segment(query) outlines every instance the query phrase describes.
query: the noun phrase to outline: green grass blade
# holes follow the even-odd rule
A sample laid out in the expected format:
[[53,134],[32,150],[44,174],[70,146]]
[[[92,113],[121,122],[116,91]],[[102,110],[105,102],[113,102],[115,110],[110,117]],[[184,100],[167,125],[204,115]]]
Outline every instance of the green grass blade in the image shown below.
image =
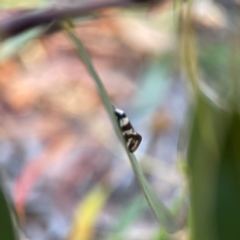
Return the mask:
[[216,183],[218,178],[219,166],[222,156],[221,152],[224,146],[227,131],[229,122],[230,114],[219,108],[205,96],[198,94],[196,101],[196,109],[194,113],[192,130],[190,135],[188,151],[188,169],[190,193],[191,217],[191,239],[198,240],[207,239],[214,240],[218,240],[221,238],[216,238],[216,221],[215,217],[216,211],[215,205],[217,200],[216,195],[217,194]]
[[37,27],[35,28],[30,30],[16,36],[8,39],[3,42],[0,43],[0,64],[5,60],[16,54],[27,42],[36,38],[40,36],[46,31],[47,27]]
[[233,240],[238,239],[240,235],[239,225],[240,219],[240,160],[240,150],[239,146],[240,136],[240,114],[237,112],[232,112],[224,143],[221,149],[221,156],[219,164],[219,170],[217,174],[216,189],[216,198],[214,208],[214,220],[216,224],[216,238],[214,239],[221,240],[226,240],[224,239]]
[[93,79],[95,83],[100,96],[106,108],[114,127],[114,128],[122,143],[128,156],[135,174],[149,205],[151,208],[157,219],[168,232],[174,232],[178,231],[181,227],[177,220],[158,198],[146,180],[139,166],[134,154],[130,153],[127,147],[120,130],[114,114],[112,104],[102,83],[99,77],[92,64],[87,52],[82,44],[72,31],[67,30],[67,34],[74,44],[80,57],[85,65],[89,73]]
[[168,232],[167,234],[164,230],[160,230],[157,237],[156,237],[152,240],[169,240],[169,237],[170,239]]
[[1,240],[17,240],[19,239],[13,222],[12,216],[7,199],[4,193],[4,189],[2,188],[2,184],[0,184],[0,232]]
[[124,209],[118,218],[116,225],[113,228],[113,233],[112,233],[108,236],[108,240],[115,240],[124,239],[126,238],[124,234],[125,234],[133,223],[142,216],[144,212],[147,208],[148,206],[146,202],[146,201],[142,195],[135,197]]

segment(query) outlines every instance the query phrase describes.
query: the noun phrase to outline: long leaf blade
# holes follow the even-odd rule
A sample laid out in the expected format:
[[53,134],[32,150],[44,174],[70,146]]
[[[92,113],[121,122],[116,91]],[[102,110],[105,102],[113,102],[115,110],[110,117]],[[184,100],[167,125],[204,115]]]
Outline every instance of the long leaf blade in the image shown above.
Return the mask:
[[104,87],[99,77],[92,64],[89,56],[83,45],[73,32],[67,29],[67,34],[74,44],[80,57],[85,65],[89,73],[93,79],[95,83],[100,96],[108,113],[115,130],[121,141],[124,147],[132,166],[134,172],[141,187],[145,197],[148,203],[151,208],[157,219],[168,232],[174,232],[178,231],[181,227],[177,220],[158,198],[157,196],[150,186],[145,178],[141,169],[139,166],[134,154],[130,153],[127,147],[115,118],[112,105],[110,100]]
[[3,189],[2,184],[0,184],[0,220],[1,238],[3,240],[18,240],[18,238],[11,213],[8,202]]

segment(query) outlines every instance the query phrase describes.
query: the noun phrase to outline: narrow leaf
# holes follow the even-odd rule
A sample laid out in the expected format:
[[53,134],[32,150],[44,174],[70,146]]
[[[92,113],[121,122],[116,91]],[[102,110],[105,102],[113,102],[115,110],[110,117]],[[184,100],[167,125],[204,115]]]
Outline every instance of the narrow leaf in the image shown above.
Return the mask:
[[1,240],[18,240],[16,230],[14,225],[12,216],[7,199],[4,193],[4,190],[1,183],[0,186],[0,226],[1,234],[0,232]]
[[93,239],[94,230],[96,221],[100,212],[102,209],[107,199],[108,199],[109,193],[105,191],[100,187],[102,186],[96,186],[94,189],[89,192],[83,201],[80,202],[78,206],[76,211],[76,215],[68,240],[88,240]]
[[16,36],[6,40],[4,42],[0,43],[0,64],[4,61],[17,53],[21,48],[23,46],[29,41],[36,38],[40,36],[46,31],[47,27],[39,27],[32,29]]
[[130,161],[132,165],[133,170],[142,189],[146,199],[157,219],[163,226],[168,232],[174,232],[178,231],[181,227],[177,220],[171,213],[158,198],[146,180],[140,167],[139,166],[134,154],[130,153],[127,147],[120,130],[114,114],[112,104],[102,83],[97,73],[94,68],[86,50],[80,41],[73,32],[67,29],[67,34],[74,44],[80,57],[85,65],[89,73],[92,77],[96,85],[97,89],[111,120],[116,132],[122,143],[124,147]]
[[124,233],[126,233],[129,228],[136,220],[140,218],[147,206],[146,200],[144,199],[142,195],[135,197],[124,209],[121,214],[118,218],[117,223],[114,227],[113,230],[113,234],[111,234],[108,236],[108,240],[115,240],[124,239]]

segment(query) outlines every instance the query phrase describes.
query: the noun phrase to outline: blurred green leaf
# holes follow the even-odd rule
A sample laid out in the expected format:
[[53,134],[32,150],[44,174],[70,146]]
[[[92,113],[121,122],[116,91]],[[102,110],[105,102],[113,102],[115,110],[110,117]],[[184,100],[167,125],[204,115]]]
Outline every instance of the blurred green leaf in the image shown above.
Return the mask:
[[240,150],[239,146],[240,138],[240,116],[238,112],[232,111],[226,111],[216,106],[203,96],[197,99],[197,106],[193,122],[193,126],[189,144],[188,157],[191,205],[191,228],[193,240],[207,239],[212,240],[234,240],[239,238],[240,206]]
[[23,46],[29,41],[36,38],[40,36],[44,33],[47,28],[48,27],[37,27],[35,28],[30,30],[16,36],[8,39],[3,42],[0,43],[0,64],[4,61],[17,53],[21,48]]
[[220,240],[234,240],[239,238],[240,234],[239,224],[240,222],[240,149],[239,145],[240,141],[240,116],[238,112],[232,112],[229,126],[227,130],[225,139],[223,147],[221,149],[221,155],[217,174],[216,189],[216,197],[214,205],[215,206],[214,213],[214,218],[217,229],[216,230],[216,235],[215,239]]
[[213,44],[209,44],[201,45],[198,58],[199,58],[199,64],[203,73],[205,81],[222,95],[226,95],[226,93],[230,91],[231,85],[231,81],[228,81],[229,77],[230,69],[230,48],[226,44],[220,43],[215,43]]
[[170,54],[165,56],[160,59],[155,59],[148,63],[148,64],[142,75],[139,87],[135,96],[134,95],[133,108],[133,113],[131,119],[139,115],[147,117],[153,113],[159,105],[164,98],[165,94],[166,94],[171,82],[171,80],[174,78],[170,77],[171,72],[171,68],[173,60],[173,55],[172,57]]
[[130,153],[127,147],[124,139],[119,128],[113,109],[112,104],[102,83],[99,77],[92,64],[87,52],[79,40],[71,30],[67,30],[67,34],[72,41],[76,47],[78,53],[85,65],[89,73],[92,77],[97,87],[97,89],[112,122],[116,132],[120,139],[123,145],[131,163],[136,177],[142,189],[146,199],[157,219],[163,226],[166,230],[170,232],[174,232],[180,229],[181,227],[177,220],[158,198],[156,194],[155,194],[146,180],[139,166],[134,154]]
[[192,239],[197,240],[203,239],[216,240],[220,239],[216,237],[216,229],[215,209],[216,193],[216,182],[218,174],[218,167],[222,157],[221,152],[225,143],[225,138],[230,115],[225,111],[219,108],[202,94],[199,94],[196,98],[196,109],[194,112],[192,128],[189,141],[188,154],[188,169],[190,192],[191,216],[191,229]]
[[19,240],[15,231],[15,227],[13,223],[13,219],[12,216],[7,199],[4,193],[2,186],[2,184],[0,184],[0,232],[1,240]]
[[0,8],[8,8],[6,9],[12,8],[16,9],[17,8],[34,8],[41,7],[47,4],[47,1],[43,0],[0,0]]
[[76,209],[75,214],[75,218],[72,224],[71,229],[69,235],[67,239],[70,240],[88,240],[93,239],[95,226],[99,215],[107,200],[109,196],[109,192],[104,189],[100,184],[97,184],[94,188],[89,191],[84,198],[80,200]]
[[169,234],[165,231],[161,229],[158,233],[159,234],[155,237],[153,237],[155,238],[151,240],[168,240],[169,238]]
[[143,214],[147,207],[148,206],[146,201],[143,197],[142,195],[135,197],[124,209],[121,214],[118,218],[117,223],[113,229],[113,234],[109,234],[111,235],[107,238],[110,240],[116,240],[123,239],[125,238],[124,234],[137,219]]
[[[185,227],[186,216],[188,213],[188,202],[186,198],[186,192],[184,189],[174,200],[170,207],[172,211],[170,212],[173,212],[174,216],[180,216],[181,214],[183,224]],[[165,230],[160,228],[160,229],[157,234],[152,240],[165,240],[172,239],[170,234],[165,231]]]
[[200,63],[208,79],[208,83],[214,83],[219,93],[220,89],[221,97],[217,104],[206,96],[209,96],[203,87],[201,90],[201,80],[199,81],[202,71],[198,67],[199,60],[196,53],[196,44],[191,15],[191,5],[187,5],[187,8],[183,17],[182,36],[182,52],[186,72],[194,93],[193,97],[195,102],[192,119],[190,132],[187,161],[188,159],[188,175],[190,191],[190,206],[191,210],[190,219],[190,240],[232,240],[239,239],[240,233],[239,229],[240,215],[240,162],[240,150],[239,146],[240,138],[239,92],[239,35],[231,42],[231,46],[218,44],[212,45],[208,51],[198,54],[200,57]]

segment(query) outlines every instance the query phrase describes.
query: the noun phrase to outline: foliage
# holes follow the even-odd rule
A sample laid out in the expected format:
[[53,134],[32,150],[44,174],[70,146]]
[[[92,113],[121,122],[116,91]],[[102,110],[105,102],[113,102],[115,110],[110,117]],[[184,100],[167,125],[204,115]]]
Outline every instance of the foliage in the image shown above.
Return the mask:
[[[116,120],[111,101],[103,83],[84,45],[76,33],[66,25],[67,21],[62,19],[63,30],[74,46],[81,60],[92,79],[117,135],[131,164],[132,168],[149,206],[153,212],[161,227],[154,239],[176,239],[173,233],[184,231],[182,239],[201,240],[234,240],[239,238],[238,225],[240,221],[240,183],[239,179],[240,173],[240,150],[238,146],[240,141],[239,85],[240,63],[239,55],[240,49],[238,41],[239,33],[238,26],[232,25],[231,34],[225,39],[220,39],[216,42],[205,38],[204,33],[196,34],[194,8],[193,1],[179,1],[175,1],[174,18],[176,24],[180,21],[175,33],[179,39],[178,45],[180,52],[179,60],[188,91],[188,96],[191,101],[188,111],[189,117],[186,122],[187,128],[187,158],[186,177],[189,189],[189,214],[187,223],[180,213],[183,206],[188,196],[179,200],[175,211],[170,210],[159,198],[150,185],[134,154],[129,152]],[[62,155],[68,155],[76,146],[77,139],[66,134],[62,139],[58,137],[49,145],[47,150],[38,157],[22,171],[16,182],[15,195],[16,207],[20,216],[24,216],[24,206],[30,191],[37,180],[53,163],[60,159]],[[162,55],[160,62],[157,58],[149,62],[148,72],[142,77],[147,80],[141,84],[133,105],[138,113],[142,111],[148,115],[152,116],[165,93],[170,82],[168,78],[170,72],[175,70],[169,64],[175,61],[176,54],[172,50],[171,54]],[[105,190],[102,178],[100,183],[95,185],[78,204],[75,220],[68,239],[92,239],[94,235],[94,228],[98,217],[114,189]],[[17,54],[28,41],[42,36],[49,30],[47,25],[42,27],[33,27],[29,30],[8,39],[1,43],[0,62],[4,63],[9,58]],[[124,239],[124,234],[139,216],[143,215],[147,205],[141,196],[137,196],[126,208],[112,229],[118,233],[109,234],[107,239]],[[2,187],[0,193],[1,219],[0,223],[1,239],[5,240],[17,240],[17,236],[9,202]],[[129,18],[126,22],[135,26],[140,26]],[[95,164],[93,160],[85,169],[91,168]],[[151,31],[141,28],[141,30],[153,36]],[[112,27],[121,29],[121,24]],[[149,44],[149,49],[158,49]],[[145,38],[146,46],[150,39]],[[60,151],[58,145],[64,145]],[[72,26],[71,17],[68,21]],[[226,30],[217,29],[221,32]],[[77,20],[81,22],[81,17]]]

